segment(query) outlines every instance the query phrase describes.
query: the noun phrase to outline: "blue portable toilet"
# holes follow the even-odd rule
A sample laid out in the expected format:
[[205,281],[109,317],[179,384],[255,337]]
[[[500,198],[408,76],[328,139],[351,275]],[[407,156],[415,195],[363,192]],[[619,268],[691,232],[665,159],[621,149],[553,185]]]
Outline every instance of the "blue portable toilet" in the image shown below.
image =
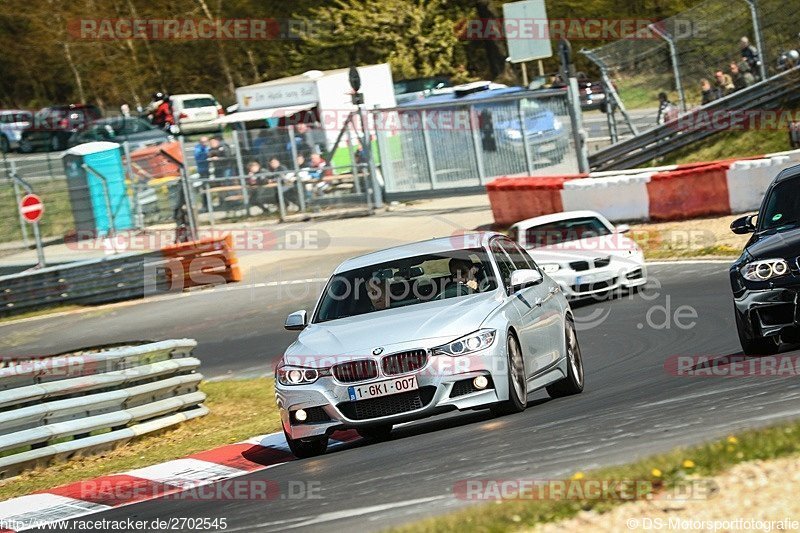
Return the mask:
[[66,151],[62,157],[65,170],[72,211],[78,238],[107,236],[112,228],[112,219],[114,232],[134,228],[131,204],[125,179],[121,145],[110,142],[92,142],[78,145]]

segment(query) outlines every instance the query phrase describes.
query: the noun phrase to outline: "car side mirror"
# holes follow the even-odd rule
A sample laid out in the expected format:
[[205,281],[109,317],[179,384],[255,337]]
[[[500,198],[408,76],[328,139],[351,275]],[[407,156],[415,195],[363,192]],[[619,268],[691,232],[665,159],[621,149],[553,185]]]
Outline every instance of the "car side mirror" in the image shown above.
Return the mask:
[[628,224],[620,224],[614,227],[616,232],[621,234],[629,232],[631,228]]
[[285,322],[284,326],[286,330],[302,330],[306,328],[307,324],[307,314],[306,310],[299,310],[288,315]]
[[733,233],[738,234],[745,234],[754,232],[756,228],[752,221],[756,215],[752,214],[735,219],[731,224],[730,228]]
[[524,288],[532,286],[542,282],[543,278],[542,274],[538,270],[532,269],[520,269],[512,272],[510,283],[510,288],[511,292],[514,292]]

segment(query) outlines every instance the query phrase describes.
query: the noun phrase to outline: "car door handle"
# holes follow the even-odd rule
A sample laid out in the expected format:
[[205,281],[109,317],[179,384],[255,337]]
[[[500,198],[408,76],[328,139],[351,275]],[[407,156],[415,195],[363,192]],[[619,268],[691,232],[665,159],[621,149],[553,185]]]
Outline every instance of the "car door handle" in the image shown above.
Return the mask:
[[552,296],[553,295],[559,292],[559,287],[554,287],[556,286],[549,288],[549,292]]
[[536,298],[534,302],[534,306],[537,307],[541,307],[543,303],[543,299],[541,298]]

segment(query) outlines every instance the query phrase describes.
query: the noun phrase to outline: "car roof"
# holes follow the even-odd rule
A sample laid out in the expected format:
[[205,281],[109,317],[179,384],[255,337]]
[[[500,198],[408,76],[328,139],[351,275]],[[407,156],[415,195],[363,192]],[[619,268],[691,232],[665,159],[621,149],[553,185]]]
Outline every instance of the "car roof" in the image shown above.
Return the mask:
[[607,220],[601,213],[589,210],[575,210],[545,215],[531,218],[515,223],[512,227],[520,231],[524,231],[532,227],[548,223],[556,222],[578,218],[593,217],[597,218],[606,224]]
[[800,164],[782,170],[776,177],[775,180],[776,183],[782,181],[798,177],[800,177]]
[[485,247],[493,236],[505,236],[496,232],[466,232],[462,234],[456,234],[446,237],[440,237],[392,247],[372,252],[346,260],[335,269],[335,274],[403,258],[451,251],[469,248]]
[[178,94],[170,95],[170,99],[182,100],[186,99],[206,97],[211,98],[216,100],[214,96],[210,94],[206,93],[188,93],[184,94]]

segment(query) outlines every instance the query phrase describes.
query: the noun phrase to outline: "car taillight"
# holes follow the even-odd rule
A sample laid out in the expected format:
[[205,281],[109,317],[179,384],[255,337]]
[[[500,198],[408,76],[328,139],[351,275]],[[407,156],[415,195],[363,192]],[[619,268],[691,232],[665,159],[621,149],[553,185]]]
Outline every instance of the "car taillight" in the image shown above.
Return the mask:
[[225,111],[222,107],[218,107],[217,110],[217,112],[219,116],[223,116],[225,115]]
[[69,125],[69,120],[65,118],[58,121],[58,127],[66,129]]
[[189,117],[188,116],[185,112],[181,112],[179,115],[180,120],[181,119],[185,119]]

